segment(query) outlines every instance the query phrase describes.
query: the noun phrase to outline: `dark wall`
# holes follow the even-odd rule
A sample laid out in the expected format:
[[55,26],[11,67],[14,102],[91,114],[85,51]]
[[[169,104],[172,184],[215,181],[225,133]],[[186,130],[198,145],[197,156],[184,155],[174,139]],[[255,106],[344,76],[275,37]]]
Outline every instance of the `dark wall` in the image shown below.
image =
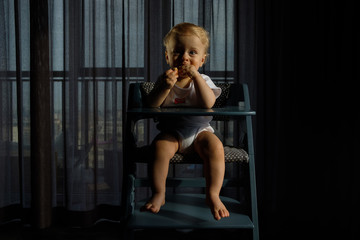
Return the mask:
[[267,238],[274,237],[290,239],[312,239],[338,236],[342,239],[355,239],[359,234],[360,221],[355,217],[360,212],[355,212],[359,197],[360,187],[358,146],[360,145],[358,125],[360,119],[357,105],[359,93],[356,84],[359,80],[359,27],[356,22],[358,18],[354,1],[263,1],[257,1],[257,54],[258,58],[257,121],[257,143],[256,153],[260,218],[260,229],[262,236]]

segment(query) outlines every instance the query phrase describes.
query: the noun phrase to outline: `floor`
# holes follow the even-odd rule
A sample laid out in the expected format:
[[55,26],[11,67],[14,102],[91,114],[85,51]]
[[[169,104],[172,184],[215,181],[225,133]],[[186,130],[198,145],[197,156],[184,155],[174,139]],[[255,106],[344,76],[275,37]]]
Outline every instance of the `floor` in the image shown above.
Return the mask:
[[[0,239],[3,240],[86,240],[115,240],[123,239],[124,237],[119,223],[109,222],[101,222],[92,227],[84,228],[56,227],[52,227],[46,230],[38,231],[26,226],[22,226],[19,222],[15,222],[2,225],[0,225]],[[154,239],[159,240],[171,239],[172,240],[203,240],[220,239],[222,238],[228,240],[237,239],[241,239],[245,240],[250,239],[249,232],[231,230],[165,230],[161,231],[155,230],[140,230],[133,233],[136,240]]]

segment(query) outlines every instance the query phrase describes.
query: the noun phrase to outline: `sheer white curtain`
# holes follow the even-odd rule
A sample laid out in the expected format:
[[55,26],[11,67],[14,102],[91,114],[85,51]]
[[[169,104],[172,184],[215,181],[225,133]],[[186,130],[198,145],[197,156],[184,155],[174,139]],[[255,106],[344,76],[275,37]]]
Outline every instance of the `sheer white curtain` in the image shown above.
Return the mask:
[[122,19],[123,3],[119,1],[51,1],[49,7],[49,18],[51,34],[51,59],[53,87],[54,143],[54,171],[56,175],[53,191],[56,196],[53,200],[55,206],[65,206],[67,210],[78,211],[89,211],[102,204],[120,205],[121,183],[121,145],[122,141],[121,120],[122,103],[121,98],[121,79],[117,73],[117,69],[121,66],[122,44],[121,39],[123,23]]
[[[98,213],[102,206],[121,206],[122,167],[123,89],[124,82],[131,80],[143,80],[144,57],[144,1],[111,0],[107,1],[86,1],[50,0],[48,4],[48,20],[49,28],[42,31],[48,31],[50,51],[52,132],[53,155],[48,157],[52,167],[52,186],[52,206],[70,213],[94,211],[91,221],[108,215]],[[0,147],[0,222],[10,219],[25,218],[31,205],[30,134],[30,43],[30,1],[9,1],[0,2],[0,43],[1,48],[0,85],[1,109],[0,120],[1,124]],[[120,218],[118,210],[110,214],[109,218]]]
[[14,13],[19,12],[28,16],[29,12],[29,3],[24,1],[21,5],[16,5],[14,1],[1,1],[0,4],[0,177],[0,209],[4,211],[4,216],[0,215],[0,221],[3,217],[7,219],[6,213],[9,211],[17,217],[21,216],[19,208],[14,206],[30,207],[30,174],[23,175],[24,172],[29,172],[30,168],[29,162],[30,156],[30,131],[29,127],[30,123],[29,114],[30,110],[29,79],[29,71],[30,67],[29,58],[29,22],[27,18]]
[[[178,1],[174,0],[172,7],[172,23],[175,24],[182,22],[191,22],[195,24],[203,26],[210,34],[211,43],[209,51],[210,57],[204,67],[206,71],[230,72],[234,71],[235,31],[234,27],[235,13],[234,9],[235,5],[233,0],[228,1],[218,0],[205,1],[199,0],[190,1],[188,0]],[[224,76],[220,80],[224,80]]]

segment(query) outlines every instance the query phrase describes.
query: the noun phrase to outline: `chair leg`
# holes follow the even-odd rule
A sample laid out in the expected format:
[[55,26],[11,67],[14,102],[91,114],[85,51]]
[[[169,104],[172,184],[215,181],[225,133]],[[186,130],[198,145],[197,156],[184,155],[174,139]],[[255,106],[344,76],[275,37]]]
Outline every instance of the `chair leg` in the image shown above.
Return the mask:
[[259,240],[259,232],[257,227],[256,226],[253,230],[253,240]]

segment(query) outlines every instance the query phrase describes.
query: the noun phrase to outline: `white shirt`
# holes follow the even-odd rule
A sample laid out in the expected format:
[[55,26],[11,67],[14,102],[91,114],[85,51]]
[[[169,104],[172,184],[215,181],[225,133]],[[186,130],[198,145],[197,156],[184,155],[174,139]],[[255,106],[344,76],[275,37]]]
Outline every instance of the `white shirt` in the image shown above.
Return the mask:
[[[196,91],[193,82],[191,82],[189,87],[185,88],[178,87],[177,84],[173,87],[161,107],[191,107],[197,105]],[[161,130],[170,129],[172,130],[177,128],[188,127],[206,127],[210,126],[209,122],[213,119],[211,116],[180,116],[169,119],[165,120],[160,120],[159,129]],[[216,98],[220,96],[221,92],[221,88],[217,87],[213,82],[207,75],[201,74],[201,75],[210,88],[213,90]]]

